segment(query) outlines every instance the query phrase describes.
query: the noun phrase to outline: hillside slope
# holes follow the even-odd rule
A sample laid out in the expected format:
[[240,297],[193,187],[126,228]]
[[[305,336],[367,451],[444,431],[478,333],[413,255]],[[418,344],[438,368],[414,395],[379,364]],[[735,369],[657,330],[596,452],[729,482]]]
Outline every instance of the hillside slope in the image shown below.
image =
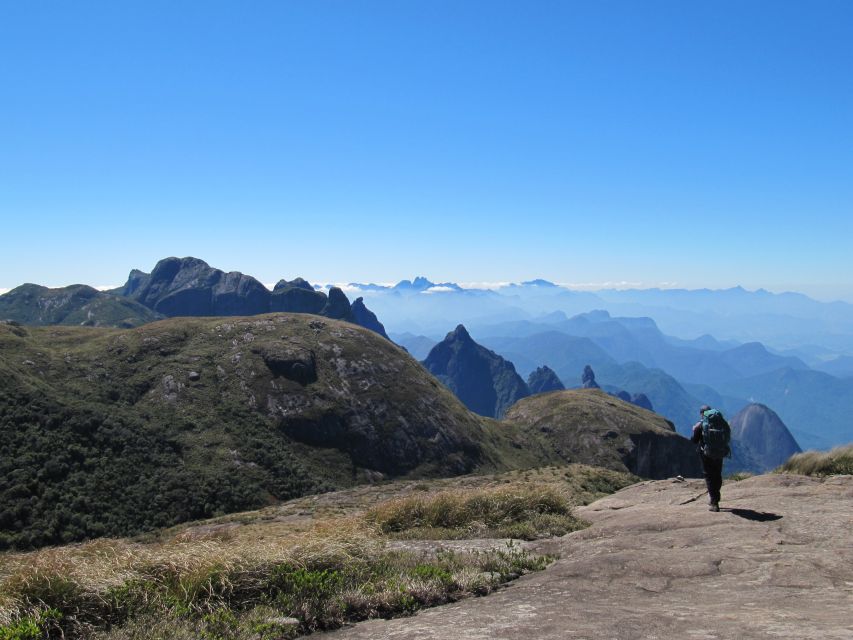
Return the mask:
[[694,445],[675,432],[673,425],[657,414],[623,401],[597,389],[577,389],[540,394],[519,401],[506,413],[506,421],[544,434],[557,456],[568,462],[579,462],[633,473],[644,477],[661,478],[679,475],[695,477],[701,475],[701,469]]
[[53,327],[36,328],[0,325],[0,545],[35,546],[101,535],[119,535],[238,510],[384,476],[461,474],[475,469],[529,466],[547,459],[536,443],[514,442],[514,430],[480,418],[467,411],[452,394],[401,349],[371,331],[346,323],[304,314],[275,314],[246,318],[175,318],[128,330]]

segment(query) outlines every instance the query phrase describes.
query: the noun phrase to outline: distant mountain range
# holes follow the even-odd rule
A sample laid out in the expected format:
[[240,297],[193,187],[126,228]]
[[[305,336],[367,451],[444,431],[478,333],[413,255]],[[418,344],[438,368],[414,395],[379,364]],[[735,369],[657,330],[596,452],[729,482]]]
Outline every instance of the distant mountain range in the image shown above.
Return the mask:
[[[506,320],[529,320],[558,311],[570,316],[599,309],[624,317],[652,317],[666,334],[693,340],[711,334],[721,341],[760,342],[777,351],[791,351],[811,365],[842,355],[853,355],[853,305],[843,302],[820,302],[798,293],[772,293],[762,289],[751,291],[739,287],[717,290],[655,289],[603,289],[595,291],[577,291],[540,279],[490,288],[463,288],[452,282],[435,283],[422,276],[411,281],[405,280],[394,286],[349,283],[349,290],[362,292],[372,307],[394,333],[406,332],[437,338],[449,329],[448,323],[463,323],[476,334],[481,321],[491,324]],[[398,304],[403,296],[407,299],[404,305]]]
[[[656,410],[674,422],[680,433],[688,436],[699,405],[708,403],[723,409],[727,415],[734,415],[751,402],[761,402],[778,412],[802,444],[808,447],[824,448],[853,441],[853,429],[847,417],[853,413],[853,378],[840,378],[812,369],[798,357],[774,353],[759,343],[735,344],[704,336],[692,341],[674,338],[663,333],[652,319],[612,317],[607,311],[599,310],[568,318],[562,311],[553,312],[536,320],[519,320],[488,323],[482,321],[472,332],[479,343],[514,364],[519,375],[526,376],[542,365],[550,367],[567,387],[581,386],[580,375],[585,365],[592,366],[602,387],[613,393],[645,394]],[[395,334],[403,345],[416,345],[422,352],[430,343],[430,338],[411,334]]]
[[[350,283],[348,290],[365,293],[351,304],[341,289],[319,287],[299,278],[279,281],[271,291],[254,278],[238,272],[225,273],[196,258],[166,258],[149,273],[133,270],[124,286],[104,293],[81,284],[54,290],[27,284],[0,296],[0,317],[31,325],[54,324],[130,327],[171,316],[242,315],[280,311],[310,313],[356,323],[387,337],[386,330],[415,357],[424,361],[443,338],[448,321],[465,325],[483,348],[511,363],[521,382],[509,386],[522,390],[528,386],[524,379],[544,364],[567,387],[578,386],[583,366],[592,365],[604,390],[635,396],[644,395],[656,410],[674,422],[681,433],[688,434],[698,404],[710,402],[732,416],[752,401],[772,406],[804,446],[823,448],[853,440],[853,430],[847,418],[853,411],[853,305],[820,303],[799,294],[774,294],[761,290],[641,290],[577,292],[541,279],[489,289],[472,289],[419,277],[392,285]],[[484,411],[484,415],[501,415],[494,410],[525,395],[518,390]],[[685,321],[676,338],[660,326],[674,326]],[[617,314],[631,309],[649,312],[641,317]],[[756,336],[766,341],[733,339],[734,334]],[[708,334],[708,327],[722,328],[722,333]],[[849,337],[851,355],[844,352]]]
[[28,283],[0,296],[0,318],[31,325],[49,325],[53,324],[126,327],[136,326],[166,317],[180,317],[253,315],[281,311],[314,314],[355,323],[370,329],[387,338],[384,327],[373,312],[366,308],[361,297],[351,304],[341,289],[332,287],[327,294],[300,278],[290,281],[280,280],[271,291],[253,277],[237,272],[225,272],[211,267],[204,261],[193,257],[179,258],[171,257],[159,261],[150,273],[132,270],[124,286],[103,293],[82,284],[55,290]]

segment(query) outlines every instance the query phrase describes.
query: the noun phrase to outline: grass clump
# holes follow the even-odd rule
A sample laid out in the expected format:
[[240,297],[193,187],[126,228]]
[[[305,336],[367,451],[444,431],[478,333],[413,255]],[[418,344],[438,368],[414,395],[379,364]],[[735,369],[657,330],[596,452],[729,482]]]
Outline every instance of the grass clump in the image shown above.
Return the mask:
[[317,630],[333,629],[348,621],[407,615],[421,608],[486,593],[524,573],[544,568],[550,560],[514,546],[486,551],[430,552],[388,549],[377,527],[369,519],[354,517],[322,521],[306,531],[279,537],[274,525],[253,529],[248,527],[231,536],[196,539],[178,536],[168,541],[150,544],[119,540],[107,540],[7,556],[0,572],[0,640],[32,640],[48,638],[115,640],[191,639],[196,640],[281,640]]
[[515,538],[528,540],[551,535],[561,535],[582,528],[585,524],[574,516],[566,498],[550,486],[482,489],[465,491],[445,491],[430,495],[415,495],[389,501],[370,509],[366,515],[368,521],[376,524],[382,533],[399,538],[433,539],[484,538]]
[[776,469],[776,472],[815,476],[846,475],[853,474],[853,444],[837,447],[827,452],[809,451],[792,455],[786,462]]

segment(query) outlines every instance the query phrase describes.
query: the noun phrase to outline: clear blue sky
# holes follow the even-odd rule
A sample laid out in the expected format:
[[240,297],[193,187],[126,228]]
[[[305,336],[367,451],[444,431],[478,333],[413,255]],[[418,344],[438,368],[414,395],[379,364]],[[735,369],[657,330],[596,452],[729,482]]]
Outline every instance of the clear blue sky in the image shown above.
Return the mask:
[[30,281],[45,284],[121,284],[131,268],[150,269],[160,257],[195,255],[220,268],[251,273],[265,282],[301,275],[316,282],[385,281],[425,274],[435,280],[490,281],[542,277],[561,282],[675,282],[682,286],[793,289],[826,298],[853,299],[853,2],[518,1],[514,2],[406,1],[194,2],[20,2],[0,0],[0,289]]

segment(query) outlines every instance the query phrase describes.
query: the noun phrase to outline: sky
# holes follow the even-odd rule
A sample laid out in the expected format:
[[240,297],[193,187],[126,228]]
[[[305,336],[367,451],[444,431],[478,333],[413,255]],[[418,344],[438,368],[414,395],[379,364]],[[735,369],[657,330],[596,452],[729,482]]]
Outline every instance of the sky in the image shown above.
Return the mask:
[[791,2],[575,1],[274,1],[0,2],[0,290],[23,283],[119,285],[133,267],[148,271],[164,256],[196,256],[221,269],[243,271],[265,282],[301,276],[315,282],[390,282],[423,274],[435,281],[490,282],[543,278],[564,283],[796,290],[824,299],[853,300],[853,7],[848,1]]

